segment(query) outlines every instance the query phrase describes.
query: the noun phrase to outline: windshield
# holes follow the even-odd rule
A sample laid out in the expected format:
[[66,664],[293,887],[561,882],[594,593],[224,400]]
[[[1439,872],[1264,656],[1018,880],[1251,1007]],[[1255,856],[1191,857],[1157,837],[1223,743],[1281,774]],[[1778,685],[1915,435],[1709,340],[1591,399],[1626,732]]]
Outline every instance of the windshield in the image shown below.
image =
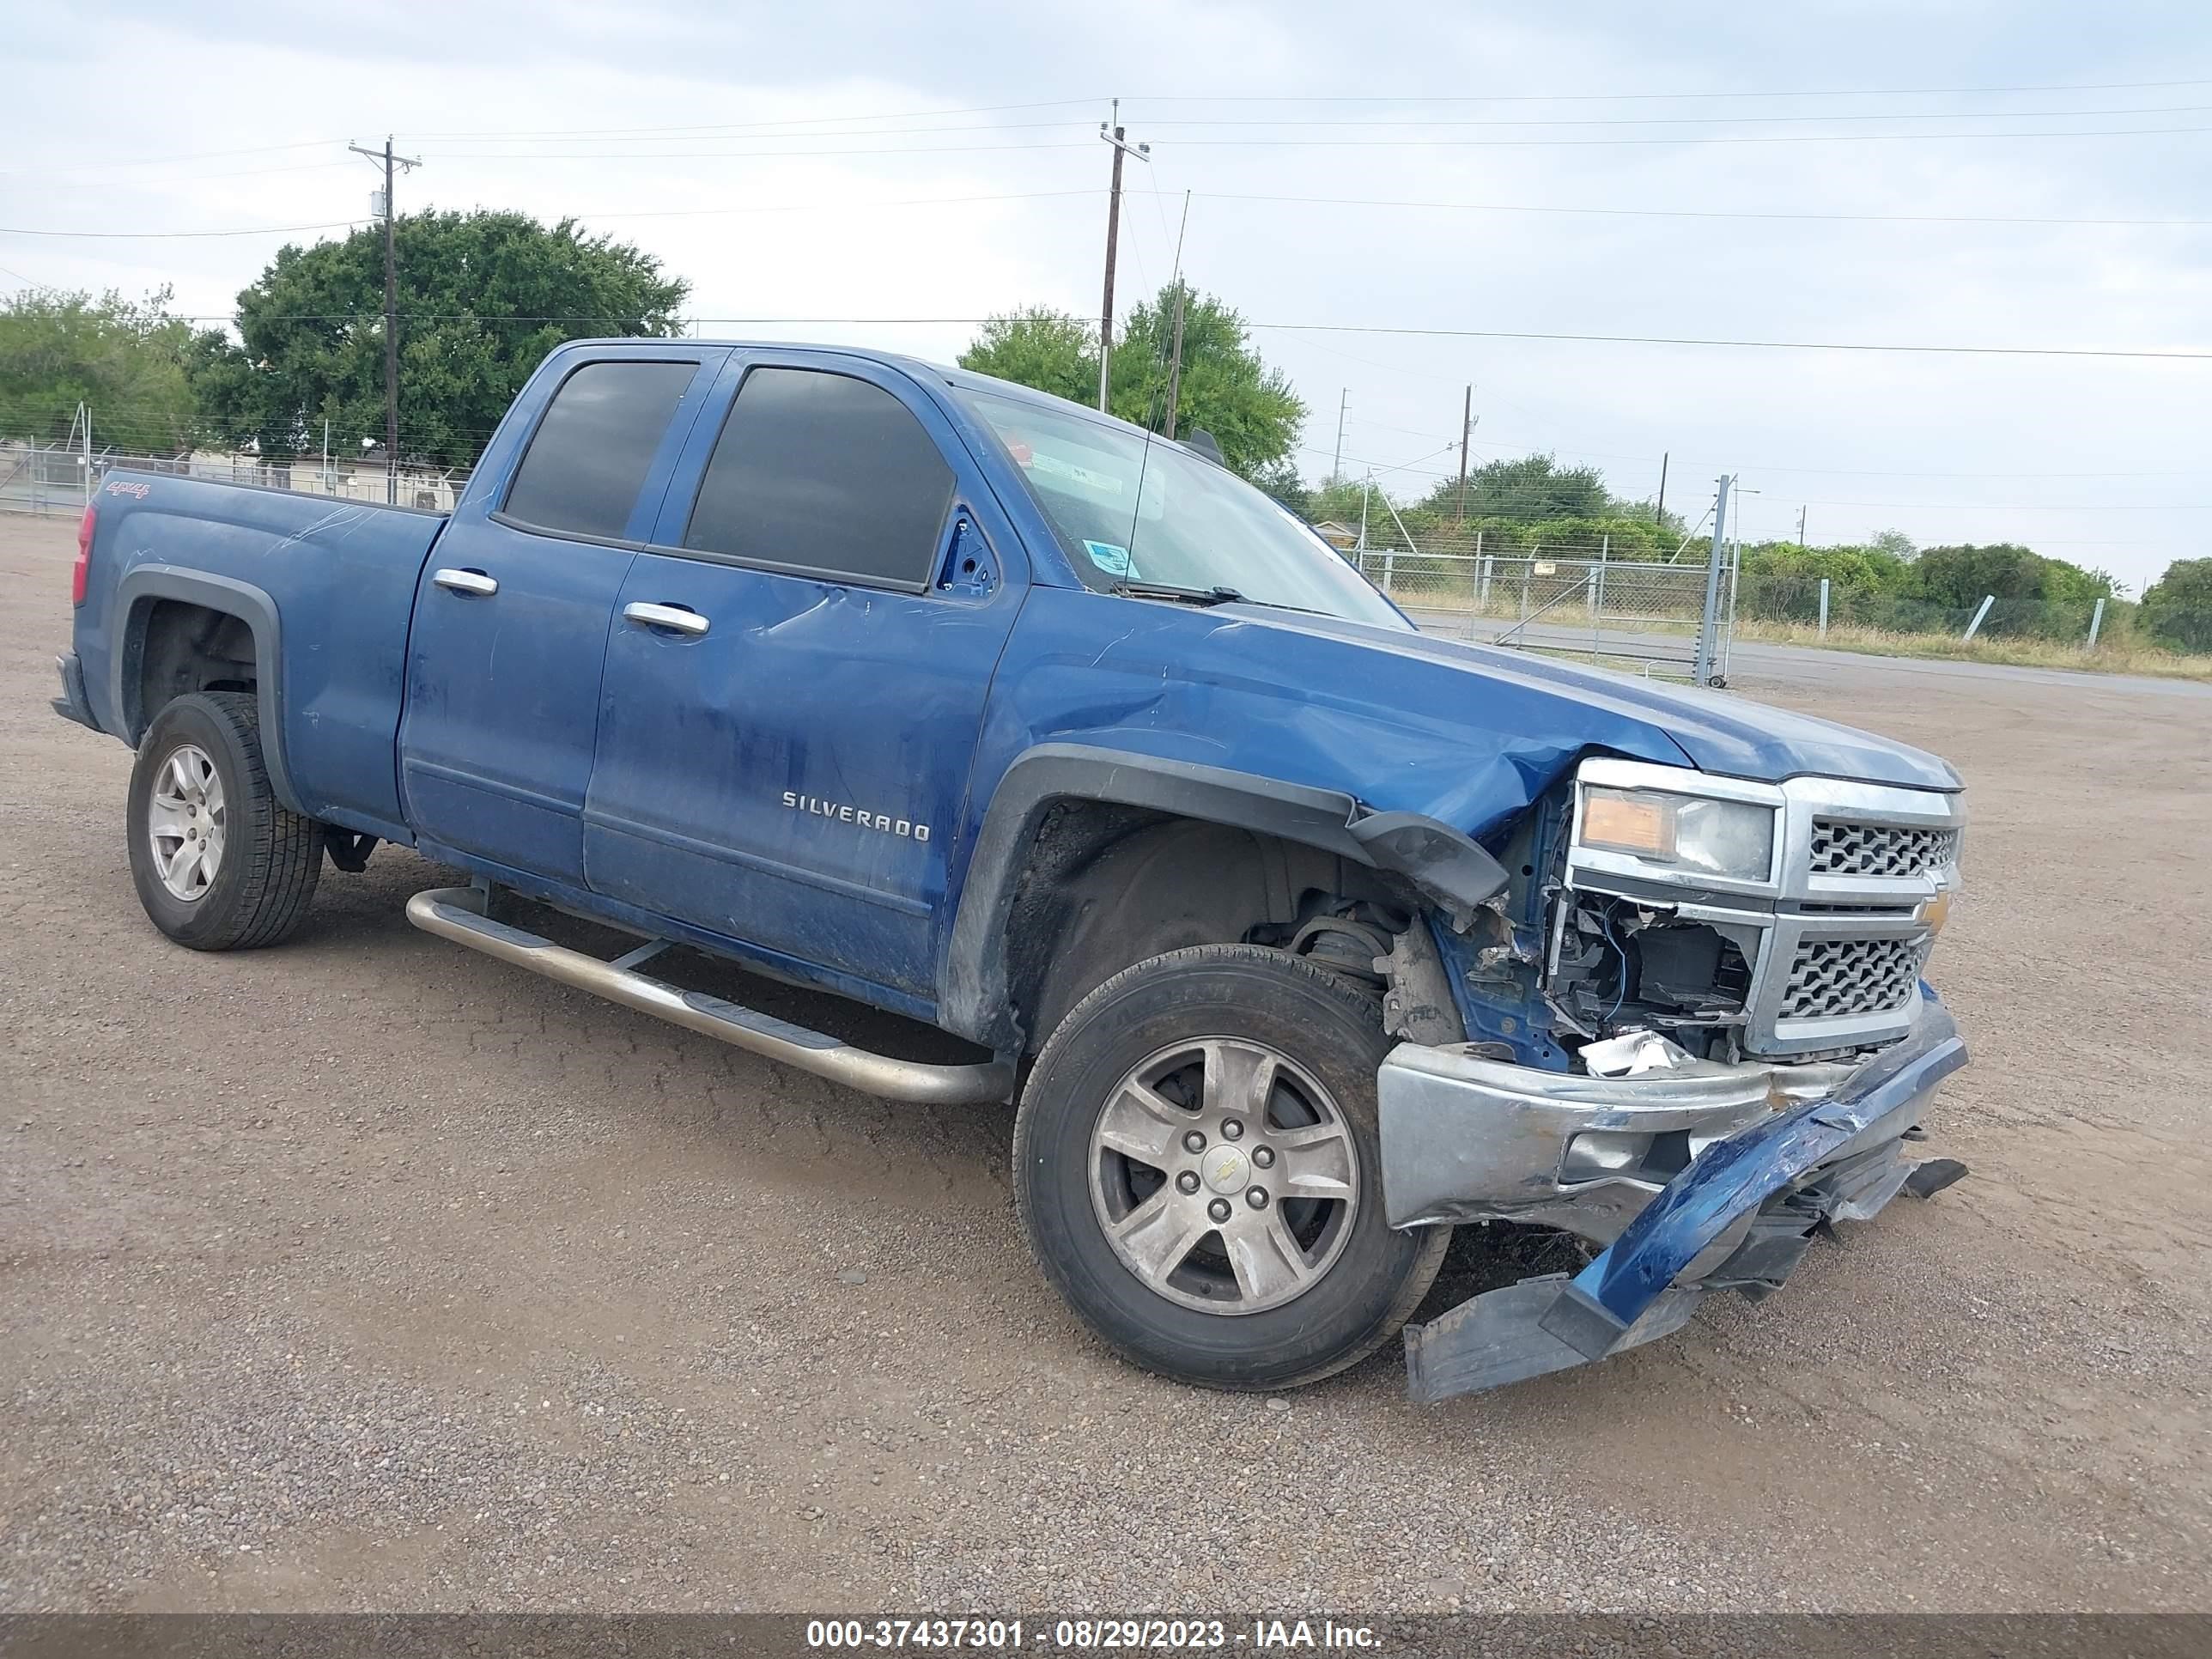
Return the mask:
[[1404,630],[1410,625],[1328,544],[1290,512],[1230,471],[1167,441],[1021,400],[968,391],[969,403],[1003,441],[1086,584],[1104,591],[1131,582],[1206,592],[1219,586],[1250,600]]

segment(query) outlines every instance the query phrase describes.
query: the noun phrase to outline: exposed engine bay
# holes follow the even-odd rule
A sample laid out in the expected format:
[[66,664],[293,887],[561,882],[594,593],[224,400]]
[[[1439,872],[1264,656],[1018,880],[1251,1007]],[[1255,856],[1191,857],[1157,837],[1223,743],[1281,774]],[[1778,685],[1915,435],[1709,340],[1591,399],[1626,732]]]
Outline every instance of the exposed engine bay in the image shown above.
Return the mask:
[[1960,809],[1947,797],[1812,778],[1771,787],[1595,757],[1540,799],[1493,850],[1507,884],[1471,916],[1432,916],[1432,927],[1400,936],[1374,966],[1386,979],[1386,1023],[1411,1042],[1469,1043],[1486,1057],[1546,1070],[1614,1073],[1657,1064],[1828,1061],[1867,1054],[1905,1036],[1925,963],[1956,884]]
[[1635,1028],[1659,1031],[1694,1056],[1730,1061],[1741,1057],[1735,1035],[1744,1023],[1759,930],[1682,919],[1674,908],[1632,899],[1562,888],[1553,902],[1555,925],[1544,994],[1564,1026],[1593,1040]]

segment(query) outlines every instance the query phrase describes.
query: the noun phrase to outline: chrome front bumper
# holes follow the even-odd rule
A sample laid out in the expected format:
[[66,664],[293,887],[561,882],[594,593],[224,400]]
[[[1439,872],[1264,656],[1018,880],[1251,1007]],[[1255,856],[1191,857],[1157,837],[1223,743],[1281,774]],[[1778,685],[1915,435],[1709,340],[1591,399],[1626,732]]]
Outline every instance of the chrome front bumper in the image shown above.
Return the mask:
[[[1780,1283],[1821,1222],[1870,1217],[1923,1169],[1903,1148],[1942,1078],[1965,1063],[1966,1051],[1947,1009],[1923,986],[1908,1036],[1858,1065],[1692,1066],[1632,1077],[1597,1078],[1548,1073],[1473,1058],[1464,1048],[1400,1046],[1377,1073],[1385,1210],[1395,1227],[1500,1218],[1561,1228],[1607,1248],[1578,1275],[1534,1279],[1487,1293],[1406,1334],[1414,1395],[1432,1400],[1599,1358],[1679,1327],[1704,1293],[1725,1287],[1759,1294]],[[1917,1189],[1929,1193],[1961,1171],[1949,1164],[1928,1165]]]

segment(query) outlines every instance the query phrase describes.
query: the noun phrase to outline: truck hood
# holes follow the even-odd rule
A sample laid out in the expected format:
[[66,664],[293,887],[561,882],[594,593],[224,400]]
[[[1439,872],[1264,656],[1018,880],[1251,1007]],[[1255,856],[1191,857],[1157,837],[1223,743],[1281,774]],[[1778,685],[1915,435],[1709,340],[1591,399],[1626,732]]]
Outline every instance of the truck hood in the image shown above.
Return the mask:
[[1329,617],[1255,606],[1222,607],[1283,633],[1353,642],[1401,659],[1447,665],[1493,684],[1572,700],[1615,720],[1624,716],[1657,729],[1700,771],[1773,783],[1796,775],[1814,775],[1948,792],[1960,790],[1963,781],[1948,763],[1923,750],[1830,720],[1791,712],[1729,694],[1617,673],[1526,651],[1464,643],[1424,633],[1405,633]]
[[1534,655],[1240,602],[1205,608],[1073,589],[1032,586],[1000,663],[971,781],[971,811],[988,801],[1006,767],[1035,745],[1074,744],[1350,794],[1373,811],[1416,811],[1483,839],[1518,817],[1586,755],[1607,754],[1764,782],[1813,775],[1950,792],[1961,783],[1941,759],[1883,738],[1723,694],[1681,689]]

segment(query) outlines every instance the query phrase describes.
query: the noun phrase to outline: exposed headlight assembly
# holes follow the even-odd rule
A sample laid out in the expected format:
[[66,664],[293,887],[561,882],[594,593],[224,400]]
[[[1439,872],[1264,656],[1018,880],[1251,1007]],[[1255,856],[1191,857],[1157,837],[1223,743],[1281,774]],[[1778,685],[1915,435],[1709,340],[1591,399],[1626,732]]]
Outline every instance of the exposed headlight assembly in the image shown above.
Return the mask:
[[1776,810],[1763,805],[1649,790],[1584,785],[1577,843],[1591,848],[1630,854],[1667,872],[1694,873],[1745,882],[1765,882],[1771,877],[1777,823]]

